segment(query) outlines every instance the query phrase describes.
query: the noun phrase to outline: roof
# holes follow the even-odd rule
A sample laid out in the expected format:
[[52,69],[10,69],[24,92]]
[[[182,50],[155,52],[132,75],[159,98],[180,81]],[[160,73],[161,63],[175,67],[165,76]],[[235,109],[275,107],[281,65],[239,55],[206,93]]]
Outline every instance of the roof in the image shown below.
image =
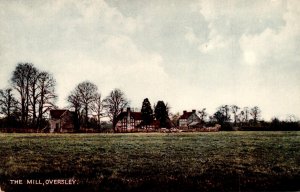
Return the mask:
[[63,114],[67,111],[69,110],[50,110],[50,117],[54,119],[60,119]]
[[188,125],[190,126],[195,126],[199,124],[199,122],[193,122]]
[[142,120],[142,113],[140,112],[132,112],[130,113],[132,117],[136,120]]
[[[130,112],[130,116],[135,120],[142,120],[142,116],[141,112]],[[125,117],[127,117],[127,112],[122,112],[118,115],[117,120],[120,120],[124,118]]]
[[179,119],[187,119],[194,113],[192,112],[187,112],[183,113],[183,115],[181,115]]

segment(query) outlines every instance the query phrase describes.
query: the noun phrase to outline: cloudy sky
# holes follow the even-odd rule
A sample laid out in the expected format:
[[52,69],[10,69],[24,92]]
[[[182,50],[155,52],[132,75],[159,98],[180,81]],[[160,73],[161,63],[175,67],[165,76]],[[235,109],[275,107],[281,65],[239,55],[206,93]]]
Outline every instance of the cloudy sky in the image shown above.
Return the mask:
[[207,0],[127,0],[79,0],[25,0],[0,0],[0,88],[7,88],[13,70],[18,62],[31,62],[38,68],[52,73],[57,81],[58,105],[62,107],[67,106],[66,97],[77,84],[85,80],[89,80],[97,85],[104,97],[114,88],[121,88],[131,101],[131,107],[140,107],[144,98],[148,97],[152,105],[159,100],[168,102],[173,113],[206,107],[209,113],[213,113],[218,106],[225,104],[252,107],[256,105],[261,108],[263,117],[266,121],[275,116],[285,119],[288,114],[294,114],[300,119],[300,1],[262,0],[225,0],[221,1]]

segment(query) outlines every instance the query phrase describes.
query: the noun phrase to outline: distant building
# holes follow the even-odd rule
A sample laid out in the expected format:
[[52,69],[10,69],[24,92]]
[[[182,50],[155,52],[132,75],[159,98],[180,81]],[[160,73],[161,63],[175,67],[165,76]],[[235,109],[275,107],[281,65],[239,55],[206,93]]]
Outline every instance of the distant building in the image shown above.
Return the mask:
[[190,128],[199,126],[201,122],[201,120],[197,114],[196,115],[196,110],[192,110],[191,112],[183,111],[183,114],[180,116],[179,121],[179,127],[182,128]]
[[[126,132],[131,131],[136,128],[140,128],[145,129],[146,127],[141,125],[142,121],[142,113],[140,112],[135,112],[130,110],[132,109],[128,108],[127,109],[127,110],[120,113],[117,118],[116,130],[119,132]],[[153,121],[153,123],[152,124],[147,126],[147,129],[153,129],[158,127],[160,125],[157,125],[157,121]]]
[[60,109],[61,110],[50,110],[50,121],[49,119],[50,127],[50,133],[57,132],[61,133],[64,132],[74,132],[74,121],[75,113],[68,110],[64,110]]

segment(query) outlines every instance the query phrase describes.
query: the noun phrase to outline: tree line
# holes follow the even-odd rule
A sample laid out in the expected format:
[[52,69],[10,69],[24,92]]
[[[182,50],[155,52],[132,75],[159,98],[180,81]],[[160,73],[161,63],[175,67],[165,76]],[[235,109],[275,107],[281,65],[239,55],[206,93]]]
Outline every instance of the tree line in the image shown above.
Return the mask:
[[[59,108],[55,104],[57,100],[57,95],[55,91],[56,81],[50,72],[40,70],[30,63],[18,63],[12,74],[9,87],[4,89],[0,89],[0,112],[2,116],[0,123],[2,127],[11,127],[15,128],[19,127],[24,128],[33,128],[40,129],[48,126],[49,110]],[[75,115],[74,121],[77,131],[81,127],[101,129],[101,117],[109,117],[112,123],[113,130],[115,131],[118,116],[123,110],[129,106],[129,101],[122,90],[118,89],[113,90],[103,99],[101,94],[95,84],[89,81],[85,81],[78,84],[67,97],[68,109],[74,111]],[[145,118],[144,124],[149,125],[153,120],[155,118],[159,120],[161,125],[165,127],[168,117],[167,107],[163,101],[158,101],[155,110],[155,117],[152,111],[152,108],[147,105],[146,100],[150,104],[149,100],[145,99],[145,106],[142,110],[143,118]]]
[[[0,90],[0,102],[1,106],[0,111],[4,117],[2,120],[2,124],[7,127],[29,127],[40,128],[46,125],[48,123],[44,120],[49,110],[55,107],[55,103],[57,96],[55,92],[55,88],[56,82],[52,75],[48,72],[37,69],[33,64],[29,63],[19,63],[16,67],[12,74],[10,81],[10,87]],[[16,91],[17,96],[13,95]]]
[[[119,89],[115,89],[110,92],[109,95],[102,99],[101,95],[96,85],[89,81],[85,81],[78,84],[68,97],[67,101],[68,101],[70,109],[74,111],[77,121],[77,126],[74,126],[78,129],[81,127],[91,128],[89,127],[101,129],[101,123],[100,119],[103,117],[109,117],[111,121],[113,131],[116,132],[116,127],[118,119],[118,115],[125,109],[129,106],[129,101],[123,91]],[[149,99],[145,98],[142,104],[141,113],[142,119],[141,126],[148,126],[152,124],[154,120],[158,121],[160,127],[165,127],[169,125],[168,106],[162,101],[158,101],[156,105],[154,105],[155,110],[153,112]]]
[[[223,105],[218,108],[218,109],[210,119],[210,121],[215,121],[221,124],[227,123],[233,121],[234,125],[241,124],[245,124],[250,123],[256,125],[258,122],[261,115],[261,111],[259,107],[257,106],[252,107],[254,108],[245,107],[241,109],[241,108],[236,105]],[[232,120],[231,116],[232,114],[233,118]]]
[[[5,127],[16,127],[41,129],[48,126],[49,110],[58,108],[55,104],[57,100],[57,95],[55,91],[56,81],[51,73],[39,69],[30,63],[18,63],[12,74],[10,81],[10,85],[4,89],[0,89],[0,126]],[[68,108],[74,112],[74,117],[75,127],[78,131],[81,127],[92,128],[96,128],[100,130],[102,125],[101,118],[108,117],[111,121],[113,130],[116,131],[117,118],[120,113],[129,106],[129,101],[123,91],[119,89],[114,89],[103,99],[96,85],[89,81],[83,81],[76,86],[70,93],[67,98]],[[241,108],[236,105],[221,105],[213,115],[209,116],[204,107],[196,112],[203,125],[208,124],[220,124],[223,128],[228,130],[233,126],[255,126],[260,125],[265,122],[260,121],[261,111],[258,106]],[[142,123],[140,125],[146,128],[155,122],[161,127],[171,128],[178,125],[179,113],[170,115],[168,103],[159,100],[152,108],[149,98],[145,98],[142,104],[141,111]],[[272,122],[273,127],[278,127],[278,125],[285,125],[283,120],[282,122],[275,118]]]
[[245,107],[241,108],[236,105],[223,105],[218,108],[214,115],[209,117],[209,122],[214,122],[218,123],[222,126],[223,130],[231,130],[237,128],[240,130],[266,130],[264,131],[273,130],[300,130],[299,122],[297,122],[295,115],[289,115],[289,119],[280,121],[279,119],[275,117],[269,122],[264,121],[261,116],[261,109],[257,106],[251,107]]
[[87,128],[91,127],[101,129],[101,117],[105,116],[110,118],[114,131],[117,123],[117,117],[121,112],[125,108],[129,105],[129,101],[126,97],[123,91],[119,89],[113,89],[110,93],[106,98],[102,99],[101,93],[98,90],[96,85],[89,81],[85,81],[78,84],[75,88],[69,95],[67,99],[69,104],[69,108],[75,112],[75,116],[77,121],[75,128],[78,129],[81,127],[85,127]]
[[[212,126],[216,124],[221,124],[221,130],[236,130],[234,129],[243,130],[262,130],[266,131],[271,130],[300,130],[299,120],[293,115],[289,115],[287,120],[280,121],[277,117],[272,118],[270,122],[264,121],[261,116],[261,109],[257,106],[251,107],[253,108],[247,107],[240,107],[236,105],[222,105],[217,108],[217,111],[210,115],[207,113],[206,108],[202,108],[196,112],[201,121],[200,126]],[[178,125],[180,114],[171,114],[171,120],[174,125]]]

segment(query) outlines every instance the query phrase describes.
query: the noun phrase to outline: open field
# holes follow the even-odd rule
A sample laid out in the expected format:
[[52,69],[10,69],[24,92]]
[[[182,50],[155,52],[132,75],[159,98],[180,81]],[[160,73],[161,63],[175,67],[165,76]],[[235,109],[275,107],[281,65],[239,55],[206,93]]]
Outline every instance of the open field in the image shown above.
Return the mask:
[[[216,133],[175,133],[171,134],[163,133],[113,134],[0,134],[0,187],[5,191],[100,191],[125,191],[129,190],[136,191],[178,191],[260,191],[264,190],[271,191],[291,191],[300,190],[300,132],[218,132]],[[43,185],[50,179],[76,179],[76,185]],[[28,185],[24,182],[30,179],[40,180],[42,184]],[[16,180],[22,180],[24,184],[20,185],[10,183],[11,179]]]

